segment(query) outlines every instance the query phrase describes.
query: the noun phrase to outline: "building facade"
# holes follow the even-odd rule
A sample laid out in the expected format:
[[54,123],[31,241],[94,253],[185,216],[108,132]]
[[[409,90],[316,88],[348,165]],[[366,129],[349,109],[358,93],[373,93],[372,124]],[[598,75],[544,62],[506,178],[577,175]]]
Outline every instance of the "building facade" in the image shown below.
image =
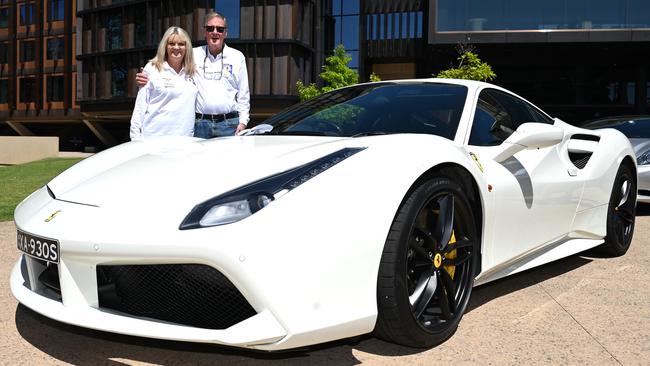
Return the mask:
[[485,62],[489,63],[498,76],[494,82],[518,93],[558,117],[575,124],[598,116],[650,113],[648,85],[650,46],[650,3],[646,0],[402,0],[32,0],[0,1],[0,134],[53,134],[61,136],[62,149],[102,149],[127,140],[130,116],[137,91],[134,74],[153,56],[163,31],[171,25],[181,26],[189,32],[195,46],[204,44],[203,16],[212,9],[220,11],[229,19],[228,44],[244,53],[247,59],[251,96],[251,116],[254,124],[298,101],[295,81],[317,82],[325,58],[337,44],[343,44],[352,57],[350,66],[358,71],[362,82],[373,72],[383,79],[427,78],[455,64],[459,45],[473,48]]
[[78,147],[73,144],[83,137],[78,136],[75,127],[80,121],[80,111],[76,101],[76,61],[75,56],[76,10],[74,2],[61,0],[0,0],[0,135],[57,135],[62,137],[61,143],[64,148],[73,149]]
[[549,0],[545,1],[527,0],[430,0],[427,33],[431,70],[443,68],[458,43],[475,45],[481,58],[491,64],[498,76],[495,82],[516,92],[570,123],[578,123],[593,118],[617,114],[637,114],[650,113],[648,94],[648,75],[650,51],[650,2],[643,0]]

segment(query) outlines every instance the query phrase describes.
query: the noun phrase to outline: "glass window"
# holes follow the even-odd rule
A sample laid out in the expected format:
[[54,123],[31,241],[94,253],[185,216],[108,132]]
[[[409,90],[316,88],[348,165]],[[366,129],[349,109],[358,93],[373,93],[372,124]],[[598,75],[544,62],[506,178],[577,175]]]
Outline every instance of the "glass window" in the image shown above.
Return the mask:
[[635,104],[635,82],[611,82],[607,87],[607,102],[613,104],[626,104],[631,105]]
[[333,0],[332,3],[332,15],[336,16],[340,16],[341,14],[341,3],[344,1],[342,0]]
[[0,42],[0,64],[4,64],[8,63],[8,42],[4,41],[6,42]]
[[20,25],[30,25],[35,24],[35,6],[32,2],[28,4],[24,4],[20,5]]
[[214,9],[225,16],[227,20],[228,30],[228,38],[240,38],[240,1],[236,0],[220,1],[215,1]]
[[629,28],[650,28],[650,2],[646,0],[628,0],[628,9],[627,13],[628,25]]
[[120,49],[122,46],[122,18],[121,13],[113,13],[106,17],[106,50]]
[[650,3],[646,0],[547,0],[543,1],[533,0],[437,0],[437,21],[438,31],[467,31],[500,30],[573,29],[609,29],[632,28],[650,28]]
[[55,38],[49,38],[47,41],[47,47],[46,56],[48,60],[56,60],[64,58],[64,37],[57,37]]
[[8,79],[0,79],[0,103],[8,103],[8,95],[9,83]]
[[335,26],[334,43],[337,45],[342,44],[346,50],[352,57],[352,61],[348,66],[353,69],[358,69],[359,45],[359,38],[360,34],[359,21],[359,0],[349,1],[335,0],[333,3],[333,11]]
[[484,89],[480,94],[474,116],[470,137],[469,144],[477,146],[488,146],[499,145],[506,139],[522,124],[528,122],[535,122],[552,124],[553,120],[542,113],[538,109],[526,102],[512,95],[493,89]]
[[386,16],[386,39],[392,39],[393,31],[393,18],[392,13],[384,15]]
[[36,101],[36,77],[25,77],[20,79],[20,103],[30,103]]
[[48,21],[59,21],[64,20],[64,0],[49,0],[48,5]]
[[344,0],[346,1],[341,1],[342,5],[341,12],[342,15],[351,15],[359,14],[359,0]]
[[146,22],[145,22],[137,21],[139,22],[135,22],[134,43],[136,47],[142,47],[146,45]]
[[359,49],[359,16],[344,16],[342,19],[342,42],[347,49],[351,50],[355,49]]
[[111,90],[113,97],[123,97],[127,96],[128,91],[127,82],[128,72],[126,68],[120,62],[116,62],[116,60],[113,60],[111,66]]
[[564,4],[565,0],[545,0],[545,1],[536,3],[534,4],[538,4],[540,13],[542,18],[541,22],[538,27],[540,29],[568,29],[569,27],[566,21],[565,12],[564,10],[560,11],[557,9],[564,9]]
[[441,83],[410,83],[398,84],[387,82],[377,83],[358,85],[333,91],[296,105],[272,117],[265,122],[274,126],[273,133],[282,134],[345,136],[403,133],[431,134],[451,139],[455,136],[467,94],[467,87]]
[[21,62],[31,62],[35,60],[35,41],[33,40],[23,40],[22,42],[21,40],[20,59]]
[[351,69],[353,69],[357,70],[359,66],[359,51],[355,50],[351,51],[346,51],[351,57],[352,58],[348,65]]
[[504,28],[510,30],[535,29],[539,27],[539,25],[543,24],[541,8],[542,2],[529,3],[519,0],[506,0],[506,5],[504,8],[505,12],[504,17],[505,17]]
[[53,76],[49,75],[51,76],[47,76],[47,86],[46,84],[47,100],[49,102],[59,102],[64,100],[64,76],[62,75]]
[[0,28],[8,28],[8,9],[7,7],[4,7],[0,8]]

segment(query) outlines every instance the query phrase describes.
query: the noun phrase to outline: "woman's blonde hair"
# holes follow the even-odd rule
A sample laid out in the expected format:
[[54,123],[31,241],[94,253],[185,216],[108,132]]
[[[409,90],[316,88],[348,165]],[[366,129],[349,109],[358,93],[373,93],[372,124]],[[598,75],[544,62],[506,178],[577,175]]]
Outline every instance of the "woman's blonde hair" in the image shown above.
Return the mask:
[[193,53],[191,39],[188,33],[180,27],[172,26],[166,30],[159,44],[157,51],[156,56],[149,61],[160,71],[166,59],[166,47],[171,37],[175,36],[179,37],[181,41],[185,43],[186,51],[183,60],[183,67],[187,75],[194,75],[196,68],[193,58]]

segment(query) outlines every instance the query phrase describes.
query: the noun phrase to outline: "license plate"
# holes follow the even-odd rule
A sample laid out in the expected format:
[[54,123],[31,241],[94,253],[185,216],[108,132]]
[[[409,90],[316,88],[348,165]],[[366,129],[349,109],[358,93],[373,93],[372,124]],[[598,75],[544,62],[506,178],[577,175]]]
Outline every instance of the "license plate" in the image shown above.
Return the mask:
[[24,232],[20,230],[17,230],[17,248],[24,253],[30,256],[53,263],[59,263],[59,242],[54,239],[46,238],[33,235]]

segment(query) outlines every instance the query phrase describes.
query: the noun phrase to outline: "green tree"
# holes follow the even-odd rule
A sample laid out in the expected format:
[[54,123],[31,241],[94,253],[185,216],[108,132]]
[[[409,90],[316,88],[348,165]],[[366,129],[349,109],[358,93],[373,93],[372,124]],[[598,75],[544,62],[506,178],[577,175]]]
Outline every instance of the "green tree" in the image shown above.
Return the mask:
[[442,71],[437,74],[434,74],[435,77],[442,78],[447,78],[464,79],[482,81],[490,81],[496,78],[497,75],[494,73],[490,65],[480,60],[477,54],[472,49],[460,47],[459,50],[460,55],[457,59],[459,63],[458,67],[453,67]]
[[[319,89],[314,83],[305,86],[300,80],[296,84],[300,100],[303,101],[313,98],[319,95],[330,91],[336,89],[347,86],[357,84],[359,78],[357,72],[349,68],[348,65],[352,58],[345,50],[344,46],[341,44],[334,49],[334,54],[326,58],[323,70],[320,74],[320,78],[325,82],[325,86]],[[379,77],[373,73],[370,77],[370,81],[380,81]]]

